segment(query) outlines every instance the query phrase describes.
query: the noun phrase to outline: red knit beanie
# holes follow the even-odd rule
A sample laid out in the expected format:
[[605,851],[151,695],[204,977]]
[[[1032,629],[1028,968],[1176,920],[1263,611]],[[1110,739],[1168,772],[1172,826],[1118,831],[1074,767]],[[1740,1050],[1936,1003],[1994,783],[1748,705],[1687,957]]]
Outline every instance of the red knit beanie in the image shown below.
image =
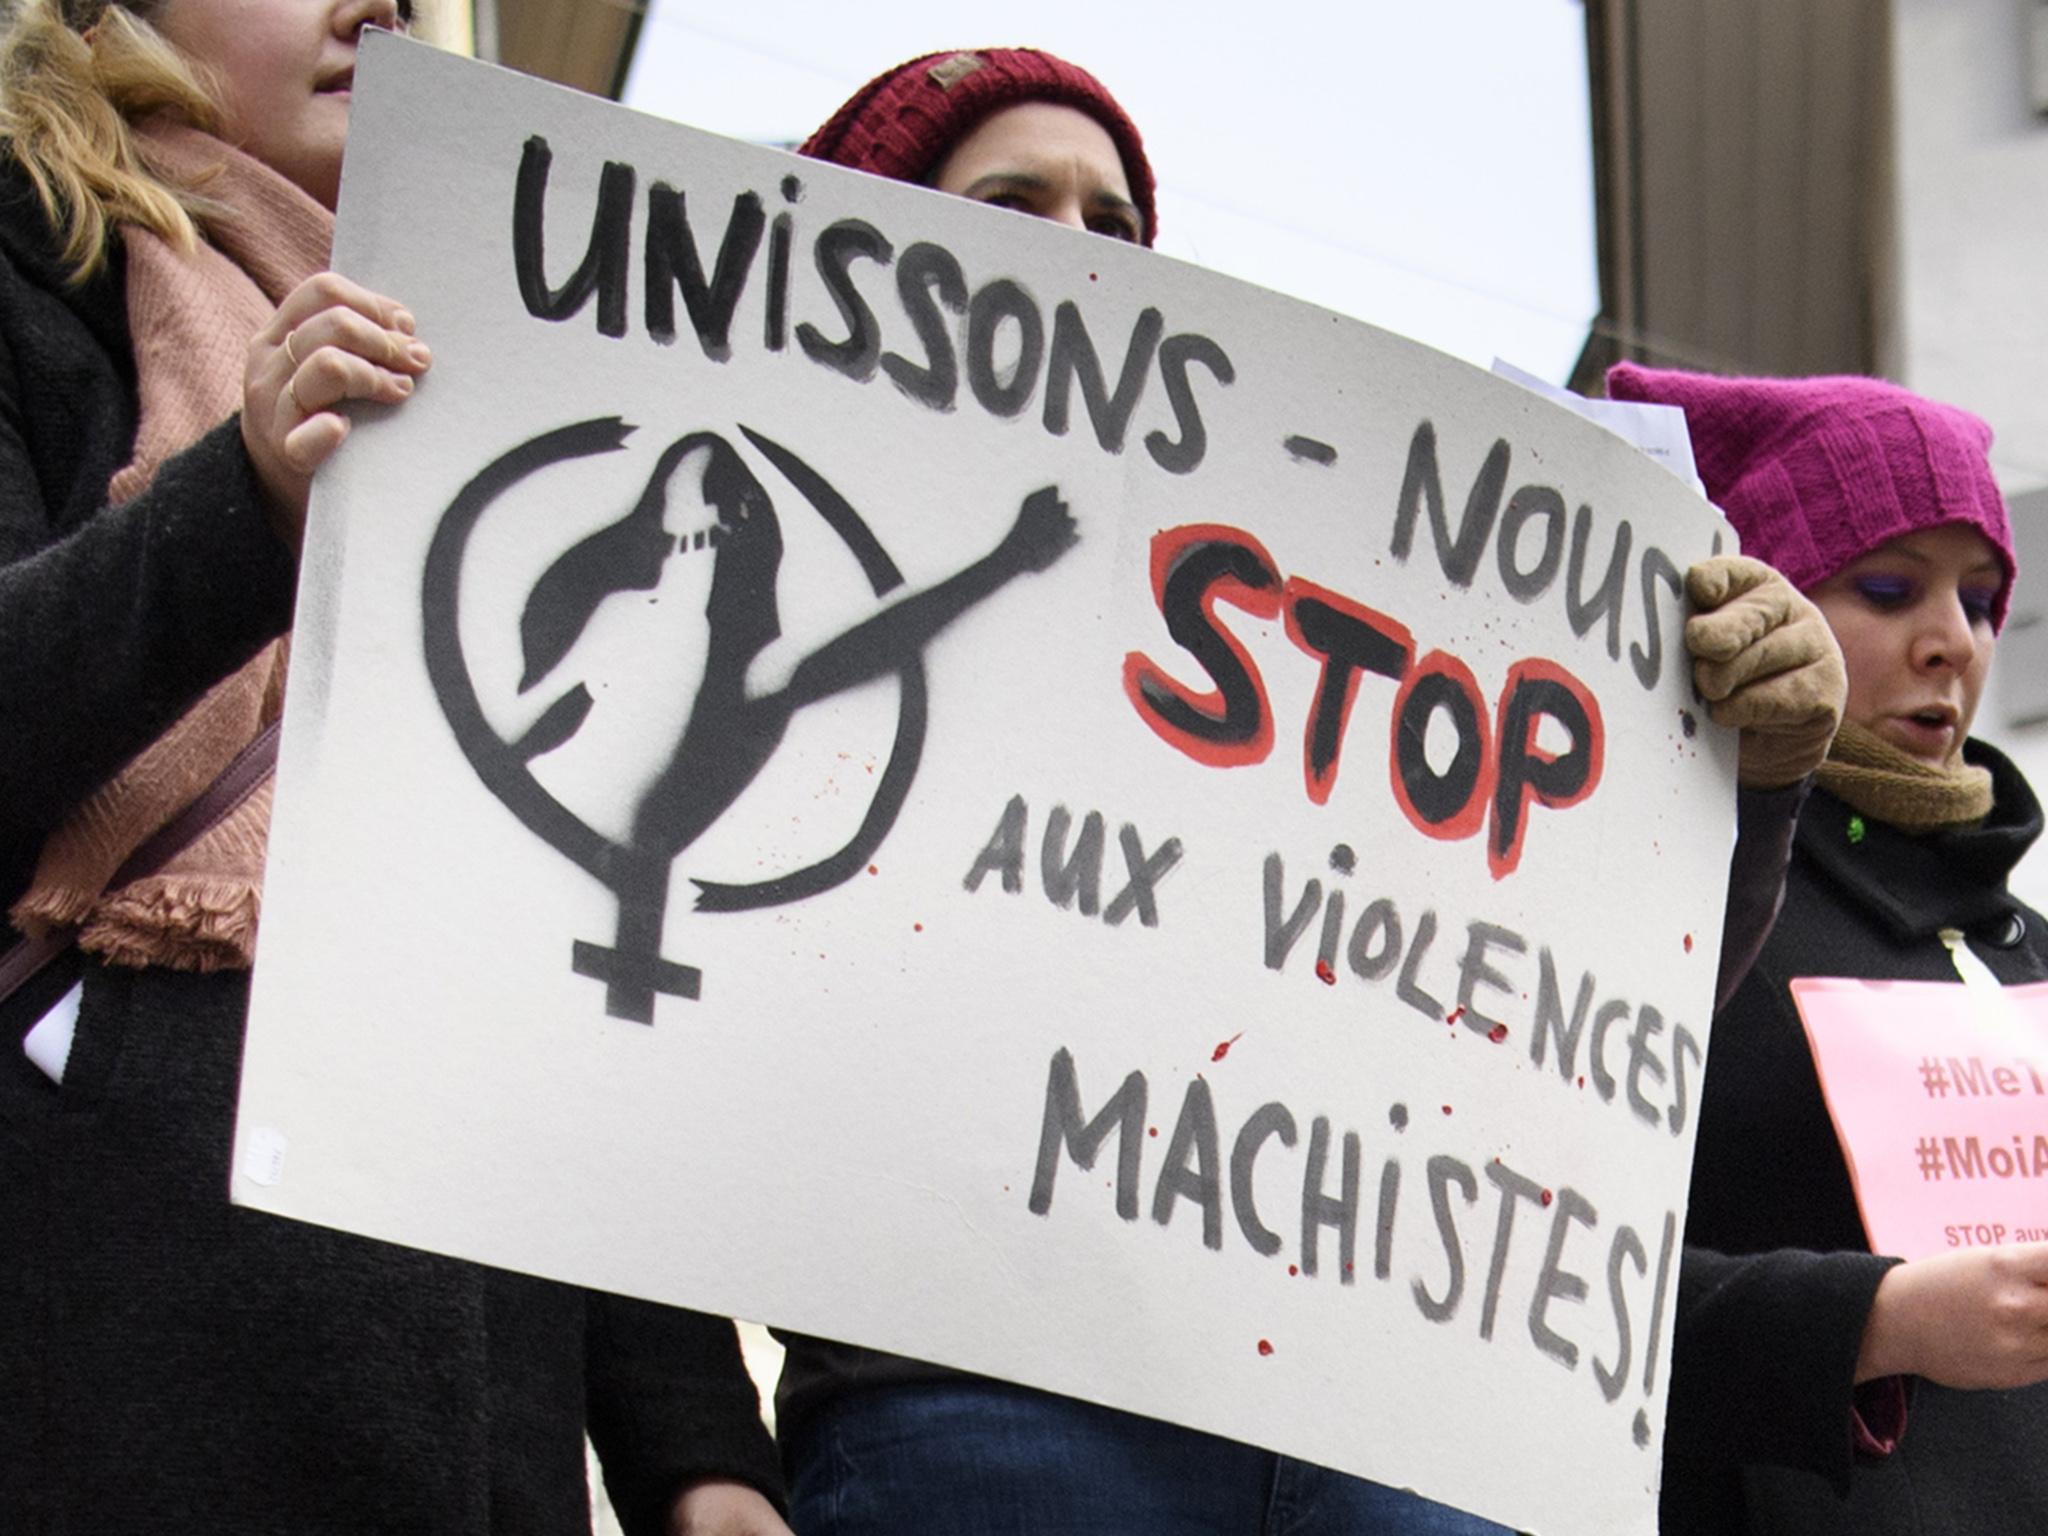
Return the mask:
[[2005,574],[1991,610],[1994,629],[2004,623],[2017,568],[2008,513],[1987,461],[1993,433],[1983,420],[1958,408],[1927,400],[1889,382],[1864,377],[1730,378],[1620,363],[1607,373],[1607,393],[1613,399],[1677,405],[1684,408],[1700,476],[1708,493],[1741,535],[1744,551],[1779,569],[1802,592],[1810,589],[1885,542],[1921,529],[1953,524],[1974,528],[1992,544]]
[[1000,48],[931,53],[886,71],[861,88],[799,148],[802,155],[902,181],[926,182],[956,144],[995,111],[1025,102],[1044,101],[1078,108],[1101,125],[1117,146],[1133,201],[1142,215],[1143,243],[1150,247],[1156,236],[1155,182],[1137,128],[1103,85],[1086,71],[1042,50]]

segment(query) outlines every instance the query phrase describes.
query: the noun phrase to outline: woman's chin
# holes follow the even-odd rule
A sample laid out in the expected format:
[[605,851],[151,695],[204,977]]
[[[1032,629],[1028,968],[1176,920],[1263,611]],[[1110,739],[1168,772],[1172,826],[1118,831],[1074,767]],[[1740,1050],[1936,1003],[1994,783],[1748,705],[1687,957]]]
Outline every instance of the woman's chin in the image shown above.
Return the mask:
[[1952,724],[1933,724],[1909,717],[1891,717],[1877,725],[1876,734],[1889,744],[1929,766],[1938,768],[1950,766],[1959,758],[1962,739],[1960,728]]

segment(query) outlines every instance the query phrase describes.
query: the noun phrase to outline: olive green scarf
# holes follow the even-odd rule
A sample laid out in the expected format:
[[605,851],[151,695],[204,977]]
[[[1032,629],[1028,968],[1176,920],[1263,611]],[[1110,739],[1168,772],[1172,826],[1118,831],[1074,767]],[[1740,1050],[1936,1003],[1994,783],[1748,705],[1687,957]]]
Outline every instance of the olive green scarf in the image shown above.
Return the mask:
[[1844,720],[1816,777],[1822,786],[1862,814],[1912,834],[1983,821],[1993,805],[1992,777],[1988,769],[1963,763],[1959,755],[1943,766],[1932,766],[1896,748],[1862,727]]

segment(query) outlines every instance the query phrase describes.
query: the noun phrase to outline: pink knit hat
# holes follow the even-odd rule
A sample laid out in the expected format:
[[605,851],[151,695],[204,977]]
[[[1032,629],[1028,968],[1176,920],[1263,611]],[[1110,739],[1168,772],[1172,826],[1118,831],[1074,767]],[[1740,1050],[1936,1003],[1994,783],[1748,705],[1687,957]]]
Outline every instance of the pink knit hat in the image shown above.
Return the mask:
[[1034,100],[1076,107],[1100,124],[1117,146],[1133,200],[1142,215],[1144,245],[1152,245],[1157,233],[1154,180],[1138,130],[1104,86],[1085,70],[1040,50],[1002,48],[931,53],[884,72],[863,87],[799,148],[799,154],[902,181],[921,182],[929,178],[953,147],[985,118],[1006,107]]
[[1676,405],[1685,409],[1698,469],[1709,497],[1739,531],[1745,552],[1777,568],[1804,592],[1878,546],[1919,529],[1959,523],[1977,530],[1993,545],[2005,573],[1991,611],[1994,629],[2004,623],[2017,568],[2008,513],[1987,461],[1992,432],[1986,423],[1966,411],[1923,398],[1887,381],[1855,376],[1795,378],[1728,378],[1676,370],[1658,370],[1623,362],[1606,374],[1609,398]]

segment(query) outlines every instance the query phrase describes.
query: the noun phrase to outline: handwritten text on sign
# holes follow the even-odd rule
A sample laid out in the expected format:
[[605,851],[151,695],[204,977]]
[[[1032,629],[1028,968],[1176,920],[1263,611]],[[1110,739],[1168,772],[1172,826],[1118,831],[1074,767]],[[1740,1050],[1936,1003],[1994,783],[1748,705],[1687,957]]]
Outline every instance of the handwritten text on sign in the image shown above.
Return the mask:
[[[698,134],[379,37],[361,73],[336,260],[413,310],[438,359],[413,401],[362,426],[322,483],[307,561],[239,1135],[277,1149],[273,1182],[237,1181],[247,1204],[551,1276],[755,1317],[1039,1385],[1286,1450],[1538,1529],[1652,1529],[1668,1323],[1730,835],[1733,745],[1697,712],[1677,643],[1682,570],[1727,536],[1712,510],[1623,443],[1510,385],[1355,322],[1101,239]],[[1500,1402],[1529,1406],[1481,1443],[1442,1425],[1501,1421]]]

